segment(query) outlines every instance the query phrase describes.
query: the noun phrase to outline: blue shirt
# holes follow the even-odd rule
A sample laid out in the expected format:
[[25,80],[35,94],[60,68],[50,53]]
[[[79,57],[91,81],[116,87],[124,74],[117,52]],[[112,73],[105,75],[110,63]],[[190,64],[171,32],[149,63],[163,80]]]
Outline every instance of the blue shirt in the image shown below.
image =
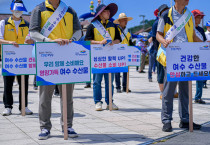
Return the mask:
[[156,36],[158,24],[159,19],[155,19],[157,20],[153,23],[152,30],[151,38],[152,36],[153,38],[153,45],[150,50],[150,53],[154,53],[157,52],[158,48],[158,46],[157,46],[156,47],[157,43],[158,43],[159,46],[159,43],[158,42],[156,43],[155,41],[157,41],[156,38]]

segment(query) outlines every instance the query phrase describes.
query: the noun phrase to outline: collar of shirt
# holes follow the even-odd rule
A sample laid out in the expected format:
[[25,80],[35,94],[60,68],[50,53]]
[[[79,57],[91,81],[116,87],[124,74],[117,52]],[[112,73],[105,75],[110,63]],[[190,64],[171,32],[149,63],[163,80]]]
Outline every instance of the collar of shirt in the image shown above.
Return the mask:
[[124,31],[126,28],[127,27],[123,28],[119,25],[119,28]]
[[186,9],[183,9],[182,14],[179,13],[175,8],[175,6],[173,6],[173,11],[175,15],[182,15],[184,14],[184,10]]

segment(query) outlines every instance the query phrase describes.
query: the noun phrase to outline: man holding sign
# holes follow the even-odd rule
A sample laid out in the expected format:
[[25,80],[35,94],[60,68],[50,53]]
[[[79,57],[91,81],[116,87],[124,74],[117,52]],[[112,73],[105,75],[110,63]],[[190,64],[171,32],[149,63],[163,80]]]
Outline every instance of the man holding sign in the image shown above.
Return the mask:
[[[119,16],[119,18],[114,21],[115,24],[119,24],[118,27],[119,33],[120,31],[121,40],[122,40],[121,44],[127,44],[128,46],[132,46],[133,44],[131,40],[131,36],[130,31],[129,33],[127,28],[126,28],[128,21],[132,20],[134,18],[130,17],[127,17],[125,13],[121,13]],[[116,87],[118,93],[121,93],[121,88],[120,77],[120,73],[115,73],[115,77]],[[126,92],[127,82],[127,73],[125,73],[127,72],[123,73],[123,92]],[[131,92],[131,90],[127,90],[130,92]]]
[[[69,44],[69,42],[79,40],[81,37],[81,28],[76,12],[70,7],[69,7],[63,2],[59,0],[44,0],[46,1],[37,6],[33,11],[31,16],[30,33],[31,37],[35,40],[39,42],[56,42],[61,45]],[[55,86],[40,86],[40,91],[39,116],[41,132],[39,135],[39,139],[46,139],[50,136],[50,132],[52,125],[50,120],[51,114],[51,105],[52,97]],[[76,137],[78,136],[72,127],[74,111],[73,113],[73,94],[74,84],[66,84],[67,90],[67,115],[68,137]],[[61,122],[62,130],[64,125],[63,120],[63,109],[61,109]],[[61,108],[63,108],[62,97],[61,93]],[[62,92],[61,85],[58,86],[60,92]]]
[[[93,18],[92,22],[93,23],[89,25],[86,35],[85,40],[90,40],[92,45],[93,44],[110,45],[112,45],[120,43],[121,38],[118,30],[115,25],[111,22],[108,20],[111,18],[115,15],[118,9],[117,5],[113,3],[112,3],[107,6],[103,4],[99,5],[96,9],[96,16]],[[93,75],[93,95],[94,101],[96,105],[95,106],[96,111],[102,111],[102,103],[101,98],[102,100],[101,84],[103,76],[104,76],[105,80],[105,100],[107,104],[107,110],[109,107],[109,82],[108,75],[107,73],[103,73],[99,74],[99,73]],[[114,74],[112,74],[112,97],[113,95],[113,88],[114,90],[113,84]],[[113,110],[118,110],[118,108],[113,102],[112,106]]]
[[[13,14],[12,17],[10,17],[4,20],[0,21],[0,43],[5,44],[12,44],[18,48],[18,44],[24,44],[26,37],[29,32],[29,23],[25,21],[22,17],[23,11],[27,11],[22,1],[23,0],[14,0],[11,4],[10,8]],[[12,89],[15,76],[4,76],[4,91],[3,100],[5,108],[3,112],[3,116],[7,116],[12,114],[13,97],[12,93]],[[26,115],[30,115],[34,113],[33,112],[27,108],[28,102],[28,80],[29,76],[27,74],[25,77],[25,111]],[[19,110],[21,110],[21,76],[17,76],[18,80],[19,88]]]
[[[156,34],[157,39],[161,44],[158,51],[157,58],[160,63],[165,67],[166,67],[166,49],[169,44],[173,41],[174,42],[201,42],[201,40],[196,36],[195,29],[194,17],[193,17],[191,12],[184,6],[188,6],[189,0],[175,0],[175,6],[174,6],[167,11],[165,11],[160,19],[158,24],[157,35]],[[162,102],[162,112],[161,117],[163,125],[162,131],[167,132],[168,132],[172,131],[171,120],[172,122],[173,102],[173,98],[177,82],[168,82],[167,79],[167,75],[166,68],[165,69],[165,73],[164,88]],[[189,128],[189,111],[188,107],[189,101],[188,82],[179,82],[179,113],[181,120],[179,126],[181,128]],[[202,125],[200,125],[193,123],[193,128],[196,129],[200,129]]]

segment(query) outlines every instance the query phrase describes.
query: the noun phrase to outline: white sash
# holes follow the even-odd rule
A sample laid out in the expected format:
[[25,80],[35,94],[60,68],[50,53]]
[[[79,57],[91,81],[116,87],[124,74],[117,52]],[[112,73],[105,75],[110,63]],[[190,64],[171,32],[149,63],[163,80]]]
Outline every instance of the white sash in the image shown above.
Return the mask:
[[190,19],[192,15],[192,13],[186,8],[185,7],[186,11],[182,17],[170,28],[166,34],[165,39],[167,40],[171,40],[183,29]]
[[68,7],[64,2],[60,1],[60,3],[57,9],[56,10],[47,21],[43,27],[40,33],[46,37],[48,37],[50,34],[58,24],[64,16],[66,13],[68,9]]
[[[186,11],[185,12],[183,16],[170,28],[166,34],[165,39],[167,40],[171,40],[183,29],[190,19],[192,15],[192,13],[187,9],[189,8],[185,8]],[[158,51],[157,56],[159,57],[162,52],[166,55],[166,48],[163,47],[161,43],[161,46]]]
[[112,39],[109,33],[108,32],[101,23],[97,20],[96,20],[93,22],[92,23],[94,26],[99,32],[103,37],[103,38],[107,40],[107,44],[104,45],[106,45],[112,42]]
[[122,30],[121,35],[121,37],[122,43],[124,39],[126,39],[128,33],[128,29],[127,28],[124,30],[120,27],[121,32]]
[[201,33],[196,29],[195,30],[196,35],[200,40],[204,41],[204,39]]

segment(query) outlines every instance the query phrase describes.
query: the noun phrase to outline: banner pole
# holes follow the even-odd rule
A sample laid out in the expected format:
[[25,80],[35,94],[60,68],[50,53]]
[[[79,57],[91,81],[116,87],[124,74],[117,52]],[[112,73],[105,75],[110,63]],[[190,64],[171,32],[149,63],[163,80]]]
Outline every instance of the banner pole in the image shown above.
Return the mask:
[[189,131],[192,132],[193,132],[193,111],[192,98],[192,81],[189,81],[188,85],[189,83]]
[[126,88],[126,92],[129,93],[129,71],[130,67],[128,66],[127,79]]
[[67,119],[67,89],[66,84],[62,84],[62,94],[63,108],[63,122],[64,136],[64,140],[68,140],[68,134]]
[[21,75],[21,115],[24,116],[25,116],[25,94],[26,96],[25,91],[25,76],[23,75]]
[[109,73],[109,110],[112,111],[112,75],[113,74]]

